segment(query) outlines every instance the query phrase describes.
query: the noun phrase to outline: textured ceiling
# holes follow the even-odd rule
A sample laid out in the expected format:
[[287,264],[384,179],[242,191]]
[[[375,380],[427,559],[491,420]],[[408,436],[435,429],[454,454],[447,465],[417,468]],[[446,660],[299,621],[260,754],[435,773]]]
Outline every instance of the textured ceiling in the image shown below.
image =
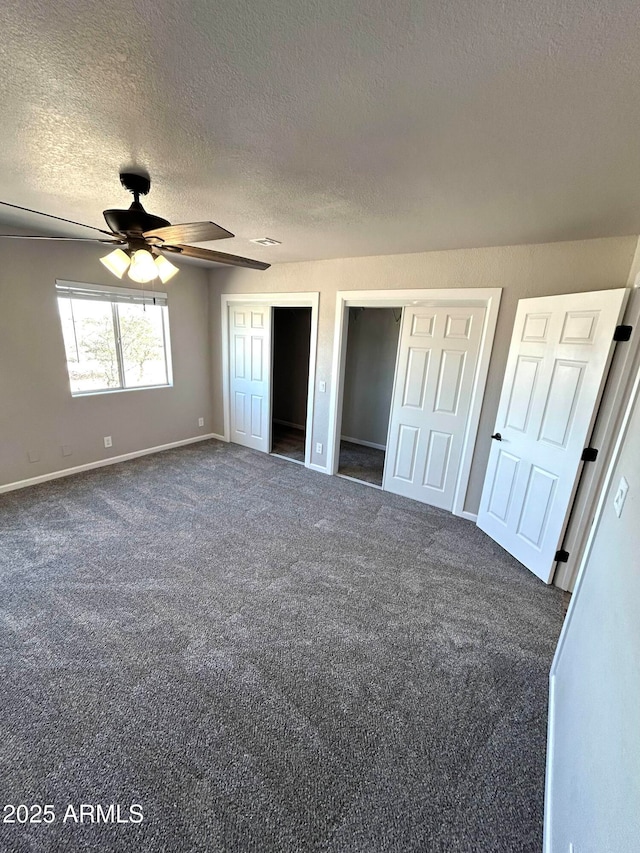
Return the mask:
[[[1,17],[0,196],[4,200],[103,227],[102,208],[130,203],[117,178],[120,166],[136,164],[148,168],[154,184],[144,206],[174,222],[213,219],[239,236],[210,246],[272,262],[587,238],[640,232],[640,17],[636,0],[481,0],[271,0],[267,2],[156,0],[3,0]],[[42,221],[0,209],[3,223],[41,229]],[[247,241],[265,235],[282,241],[282,246],[266,250]]]

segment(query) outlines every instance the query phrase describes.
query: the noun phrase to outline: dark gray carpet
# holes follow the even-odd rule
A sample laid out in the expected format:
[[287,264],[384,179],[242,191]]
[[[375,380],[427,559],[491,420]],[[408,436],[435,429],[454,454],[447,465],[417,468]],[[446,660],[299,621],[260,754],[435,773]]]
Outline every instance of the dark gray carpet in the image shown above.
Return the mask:
[[281,424],[274,423],[272,426],[272,447],[271,452],[294,460],[300,462],[304,463],[305,459],[305,431]]
[[[540,851],[548,671],[561,622],[561,593],[540,583],[469,522],[394,495],[314,472],[267,455],[216,442],[206,442],[0,496],[0,786],[2,803],[53,803],[57,818],[53,825],[0,825],[2,851],[200,851],[208,853],[359,853],[427,851]],[[143,805],[142,825],[62,824],[67,804],[121,804],[123,817],[132,801]]]
[[385,456],[385,451],[356,444],[342,440],[340,444],[340,452],[338,473],[347,476],[380,486],[382,485]]

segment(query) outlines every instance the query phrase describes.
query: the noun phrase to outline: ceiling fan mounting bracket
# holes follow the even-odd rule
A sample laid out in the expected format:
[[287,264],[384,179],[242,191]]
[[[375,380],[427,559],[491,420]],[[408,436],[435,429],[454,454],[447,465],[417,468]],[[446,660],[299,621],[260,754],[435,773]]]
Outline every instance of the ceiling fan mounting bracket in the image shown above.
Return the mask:
[[122,172],[120,175],[120,179],[122,186],[130,192],[133,193],[136,201],[138,200],[138,196],[148,194],[150,187],[150,180],[149,176],[130,172]]

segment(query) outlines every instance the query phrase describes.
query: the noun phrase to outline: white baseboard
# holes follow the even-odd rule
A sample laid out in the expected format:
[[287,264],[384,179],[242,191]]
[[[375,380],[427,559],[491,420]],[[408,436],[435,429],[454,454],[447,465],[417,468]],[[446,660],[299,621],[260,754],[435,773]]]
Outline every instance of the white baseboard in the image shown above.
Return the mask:
[[478,518],[477,514],[469,512],[463,509],[459,514],[455,513],[461,517],[471,521],[477,524],[477,518]]
[[552,814],[554,793],[555,747],[555,713],[556,709],[555,690],[555,676],[551,674],[549,680],[549,693],[546,760],[543,825],[543,853],[552,853]]
[[379,444],[347,436],[341,435],[341,441],[344,441],[358,445],[369,447],[381,450],[386,452],[386,446],[382,444]]
[[330,473],[327,467],[318,465],[314,463],[310,463],[306,466],[310,469],[324,474],[328,474]]
[[211,433],[173,442],[163,445],[119,455],[73,467],[52,472],[46,474],[0,486],[0,494],[38,484],[52,480],[69,476],[86,471],[130,460],[142,456],[160,452],[186,445],[212,439],[224,440],[222,436]]
[[273,418],[273,423],[292,428],[298,429],[304,432],[305,428],[304,425],[290,422],[282,420],[275,418]]

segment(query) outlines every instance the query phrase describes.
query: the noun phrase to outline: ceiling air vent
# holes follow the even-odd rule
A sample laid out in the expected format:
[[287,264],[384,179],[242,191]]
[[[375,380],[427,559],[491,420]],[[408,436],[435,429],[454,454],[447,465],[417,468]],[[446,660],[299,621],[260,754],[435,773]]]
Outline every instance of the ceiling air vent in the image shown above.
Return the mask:
[[251,239],[250,242],[261,245],[267,247],[275,246],[281,244],[281,242],[271,238],[264,237],[262,238]]

